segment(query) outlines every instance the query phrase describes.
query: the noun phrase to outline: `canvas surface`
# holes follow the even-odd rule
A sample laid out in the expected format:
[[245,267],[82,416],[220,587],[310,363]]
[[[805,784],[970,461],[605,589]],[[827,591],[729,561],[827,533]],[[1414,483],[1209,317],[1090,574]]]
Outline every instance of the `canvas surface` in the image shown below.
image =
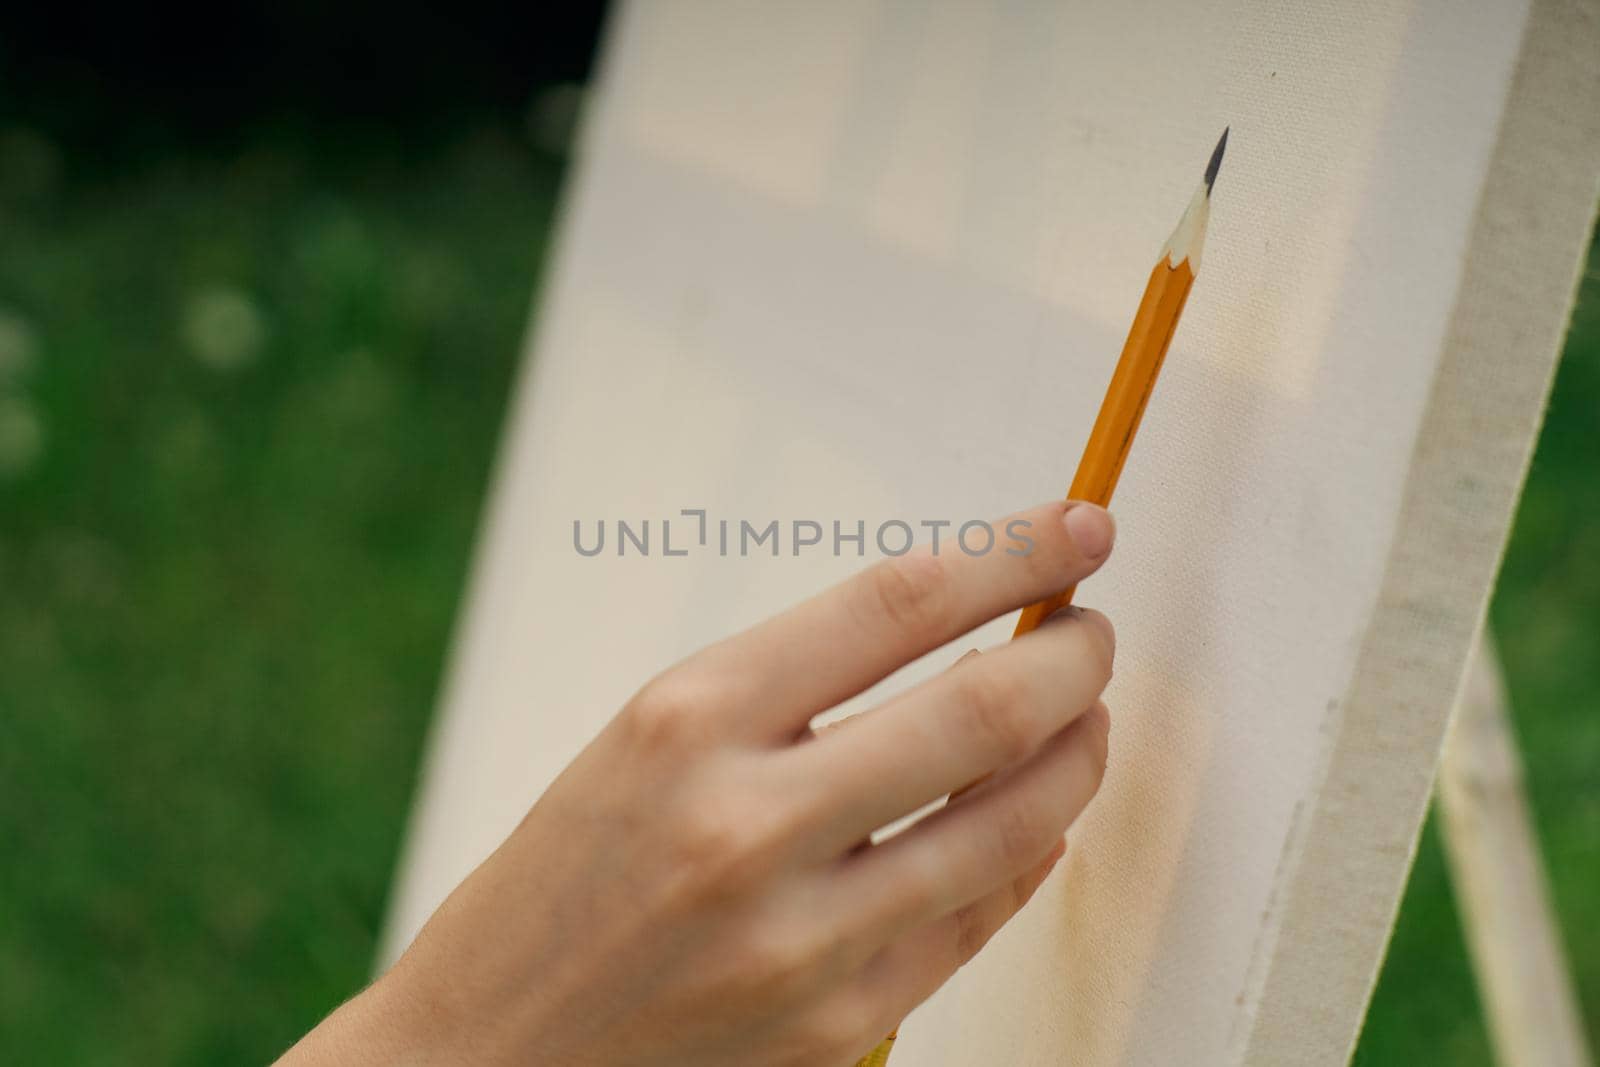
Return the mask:
[[[1145,278],[1224,124],[1233,129],[1200,277],[1119,489],[1117,558],[1078,598],[1108,610],[1120,630],[1109,775],[1055,876],[1028,910],[904,1028],[894,1061],[911,1065],[1340,1062],[1353,1039],[1399,894],[1456,681],[1488,587],[1531,442],[1593,202],[1600,98],[1573,58],[1596,39],[1592,5],[1495,3],[1192,2],[739,4],[628,4],[615,18],[531,358],[519,395],[392,914],[391,956],[638,684],[679,657],[859,569],[882,522],[991,517],[1061,493],[1074,465]],[[604,521],[653,526],[652,553],[579,555],[572,527]],[[790,551],[794,519],[868,530],[866,552]],[[781,554],[738,553],[738,522],[780,521]],[[893,689],[947,665],[953,647],[889,680]],[[718,553],[717,522],[736,530],[731,554]],[[1004,640],[1004,620],[960,646]],[[661,521],[671,518],[675,551],[662,555]]]

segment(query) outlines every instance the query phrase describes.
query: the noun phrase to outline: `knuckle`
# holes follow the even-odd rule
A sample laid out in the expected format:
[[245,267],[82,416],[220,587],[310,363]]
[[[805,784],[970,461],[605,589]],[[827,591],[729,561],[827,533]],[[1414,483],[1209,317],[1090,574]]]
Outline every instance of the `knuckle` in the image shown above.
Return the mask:
[[751,895],[772,878],[800,832],[801,823],[789,815],[786,809],[761,798],[742,798],[724,793],[717,803],[696,802],[680,820],[678,856],[684,884],[699,902],[728,900]]
[[1044,851],[1048,836],[1039,813],[1031,805],[1011,804],[1002,809],[998,816],[993,839],[1000,863],[1009,871],[1023,868]]
[[958,967],[972,960],[990,939],[991,933],[979,908],[970,905],[961,909],[955,913],[955,923],[956,927],[954,953]]
[[[904,916],[923,918],[940,914],[947,909],[946,879],[934,864],[926,862],[907,862],[894,879],[891,896],[883,901],[883,911],[897,920]],[[880,920],[881,916],[873,913],[872,920]]]
[[680,826],[680,857],[694,877],[694,882],[714,891],[723,890],[731,892],[745,887],[753,880],[755,847],[752,832],[725,808],[702,805],[690,811],[682,820]]
[[817,978],[825,952],[824,939],[803,924],[791,923],[776,926],[750,938],[744,947],[734,971],[736,984],[744,994],[768,1002],[789,1002],[799,997]]
[[[1043,538],[1039,548],[1018,559],[1030,583],[1043,587],[1053,587],[1057,590],[1064,582],[1064,577],[1075,570],[1076,556],[1065,536],[1052,536]],[[1054,530],[1060,525],[1058,520],[1043,524],[1045,529]]]
[[877,615],[894,627],[914,633],[923,633],[936,628],[941,622],[946,605],[947,578],[943,560],[930,554],[917,553],[884,561],[873,568],[870,584],[872,603]]
[[973,671],[958,682],[960,702],[964,709],[968,728],[981,751],[992,753],[1007,764],[1020,760],[1032,750],[1035,741],[1028,719],[1026,685],[1017,675],[997,671],[981,672]]
[[707,686],[680,672],[669,672],[649,682],[625,706],[621,716],[629,736],[643,748],[669,747],[676,748],[693,741],[698,735],[714,695]]

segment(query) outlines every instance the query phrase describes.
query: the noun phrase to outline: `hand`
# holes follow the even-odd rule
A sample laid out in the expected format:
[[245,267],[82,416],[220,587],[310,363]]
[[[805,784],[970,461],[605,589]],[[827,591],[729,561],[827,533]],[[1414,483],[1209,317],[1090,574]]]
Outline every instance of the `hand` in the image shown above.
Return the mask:
[[[987,555],[973,558],[951,545],[886,561],[772,619],[696,654],[648,683],[548,789],[505,843],[449,897],[393,970],[292,1049],[283,1062],[706,1066],[850,1065],[977,952],[1029,898],[1064,849],[1063,833],[1097,789],[1105,767],[1108,717],[1098,698],[1110,677],[1115,636],[1104,616],[1072,607],[1020,639],[963,662],[838,728],[812,737],[812,718],[983,622],[1061,590],[1096,570],[1111,549],[1112,524],[1098,507],[1055,504],[1018,513],[1035,545],[1028,555],[1007,554],[1003,537]],[[872,845],[872,832],[991,773],[991,778],[895,836]]]

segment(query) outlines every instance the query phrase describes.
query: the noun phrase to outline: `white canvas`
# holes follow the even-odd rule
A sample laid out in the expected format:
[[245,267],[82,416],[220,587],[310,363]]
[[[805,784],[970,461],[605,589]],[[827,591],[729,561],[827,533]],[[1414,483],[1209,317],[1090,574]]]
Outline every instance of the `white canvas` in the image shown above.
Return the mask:
[[[1117,556],[1078,598],[1109,611],[1120,631],[1109,776],[1053,878],[1026,912],[903,1029],[896,1064],[1332,1063],[1348,1055],[1399,896],[1455,685],[1502,545],[1593,210],[1597,156],[1594,4],[1271,2],[1267,0],[758,4],[706,1],[628,4],[615,16],[497,485],[394,902],[391,957],[635,688],[665,665],[854,571],[867,560],[821,552],[718,556],[715,522],[906,520],[988,517],[1059,494],[1068,482],[1146,275],[1223,125],[1232,127],[1201,274],[1119,490]],[[653,555],[580,557],[572,534],[601,520],[653,521]],[[660,521],[673,517],[675,549],[696,529],[682,509],[706,509],[712,544],[671,559],[660,555]],[[896,688],[948,664],[953,648],[889,680]],[[1008,619],[961,645],[1003,641]]]

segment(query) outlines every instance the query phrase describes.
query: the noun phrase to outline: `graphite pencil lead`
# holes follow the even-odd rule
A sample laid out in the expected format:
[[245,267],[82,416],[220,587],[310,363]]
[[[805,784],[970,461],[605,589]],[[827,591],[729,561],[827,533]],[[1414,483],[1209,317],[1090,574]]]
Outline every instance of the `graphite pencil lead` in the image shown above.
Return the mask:
[[1206,168],[1203,180],[1209,195],[1219,171],[1228,138],[1229,128],[1225,127],[1219,140],[1216,145]]

